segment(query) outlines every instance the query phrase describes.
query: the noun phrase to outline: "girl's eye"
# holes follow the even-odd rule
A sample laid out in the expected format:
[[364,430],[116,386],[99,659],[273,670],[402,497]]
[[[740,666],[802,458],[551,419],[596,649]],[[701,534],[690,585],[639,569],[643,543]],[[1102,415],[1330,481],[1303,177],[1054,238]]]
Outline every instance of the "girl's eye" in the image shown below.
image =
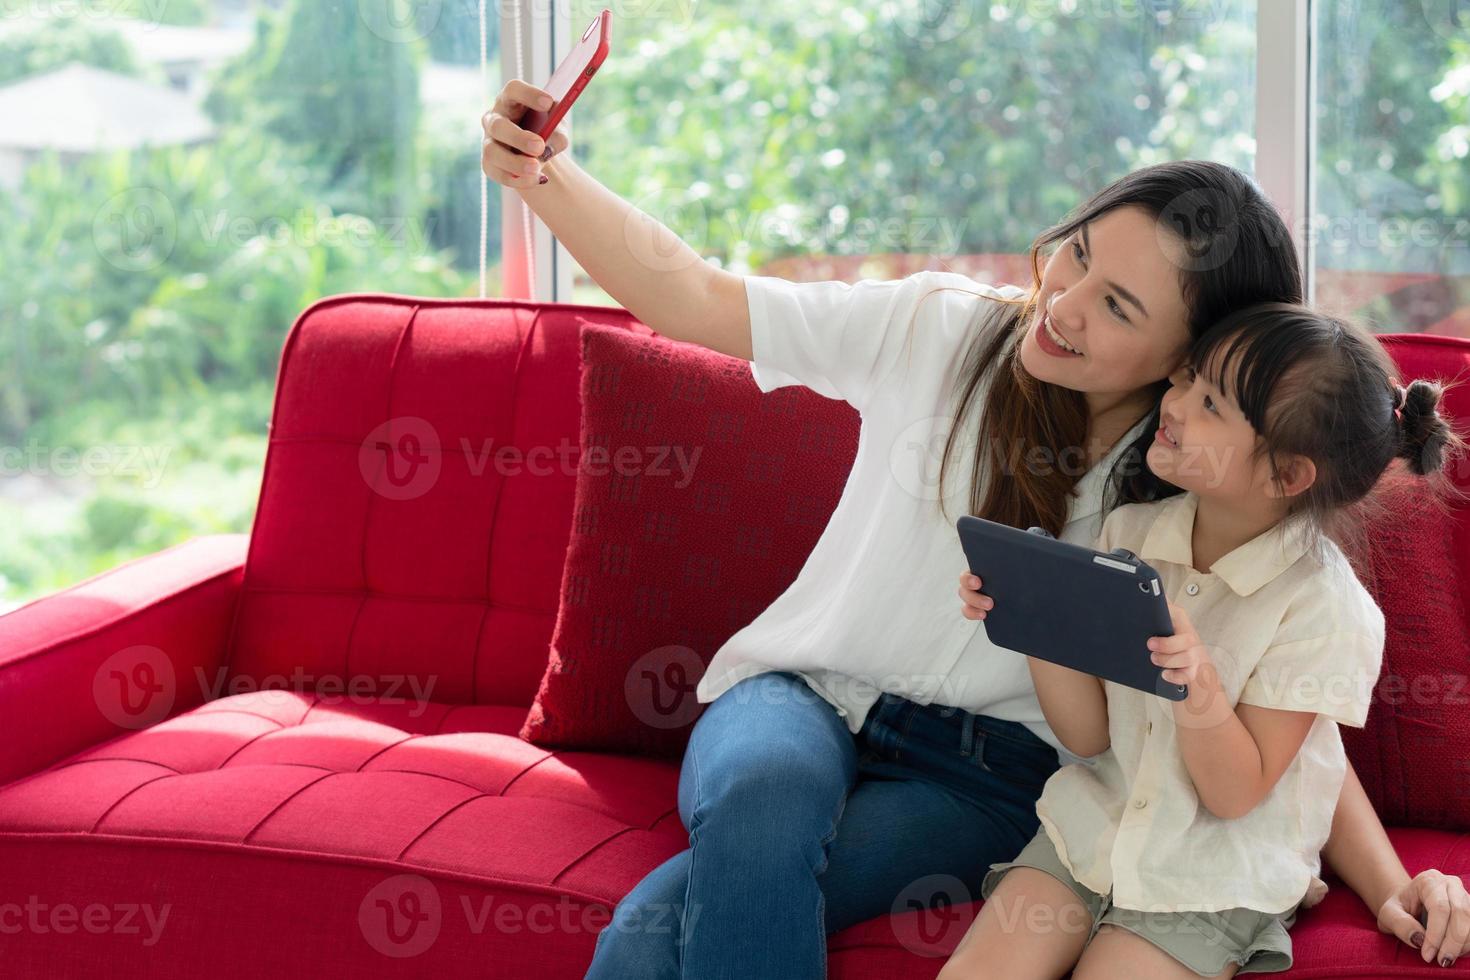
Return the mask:
[[1206,395],[1204,399],[1204,405],[1207,411],[1219,414],[1217,407],[1210,396]]
[[1072,251],[1074,256],[1079,263],[1083,261],[1084,257],[1082,249],[1079,243],[1075,239],[1072,243]]

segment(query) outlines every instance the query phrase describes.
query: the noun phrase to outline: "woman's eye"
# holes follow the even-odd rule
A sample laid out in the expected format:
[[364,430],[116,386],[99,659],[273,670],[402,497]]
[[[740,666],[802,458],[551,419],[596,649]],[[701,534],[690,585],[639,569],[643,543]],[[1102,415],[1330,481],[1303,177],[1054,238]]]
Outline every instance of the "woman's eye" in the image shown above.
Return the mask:
[[1072,247],[1072,251],[1074,256],[1078,262],[1082,262],[1084,259],[1083,251],[1079,243],[1073,240]]
[[1120,306],[1113,297],[1108,296],[1106,301],[1111,312],[1121,320],[1125,322],[1129,322],[1127,317]]

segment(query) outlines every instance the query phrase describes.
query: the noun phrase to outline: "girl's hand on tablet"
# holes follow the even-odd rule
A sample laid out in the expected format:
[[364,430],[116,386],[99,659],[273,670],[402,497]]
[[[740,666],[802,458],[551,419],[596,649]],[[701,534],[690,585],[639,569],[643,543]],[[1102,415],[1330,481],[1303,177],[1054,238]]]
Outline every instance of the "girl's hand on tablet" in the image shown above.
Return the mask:
[[1165,668],[1160,676],[1168,683],[1193,685],[1203,669],[1213,673],[1213,662],[1184,610],[1170,602],[1168,608],[1175,630],[1174,635],[1166,637],[1153,637],[1147,641],[1152,663]]
[[982,586],[981,579],[968,570],[961,575],[958,594],[962,602],[961,612],[964,617],[971,620],[983,620],[987,611],[993,608],[994,602],[991,598],[982,594],[979,590]]

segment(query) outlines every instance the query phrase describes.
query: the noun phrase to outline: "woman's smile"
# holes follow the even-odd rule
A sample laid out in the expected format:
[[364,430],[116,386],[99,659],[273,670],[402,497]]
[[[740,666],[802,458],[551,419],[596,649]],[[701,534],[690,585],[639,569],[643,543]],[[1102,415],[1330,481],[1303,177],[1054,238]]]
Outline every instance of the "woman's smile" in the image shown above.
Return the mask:
[[1066,340],[1057,329],[1049,313],[1043,312],[1040,319],[1036,333],[1038,345],[1044,352],[1050,355],[1060,357],[1078,357],[1085,356]]

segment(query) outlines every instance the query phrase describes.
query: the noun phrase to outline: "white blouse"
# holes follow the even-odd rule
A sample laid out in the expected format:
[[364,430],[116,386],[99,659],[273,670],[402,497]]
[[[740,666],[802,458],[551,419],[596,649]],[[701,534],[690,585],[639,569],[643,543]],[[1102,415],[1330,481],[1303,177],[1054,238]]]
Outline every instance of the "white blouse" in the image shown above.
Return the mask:
[[[862,416],[857,452],[838,505],[796,579],[772,604],[720,646],[696,690],[698,701],[708,703],[741,680],[771,670],[795,671],[838,711],[855,734],[882,691],[1021,723],[1058,750],[1063,763],[1078,760],[1056,739],[1041,710],[1024,655],[990,644],[982,623],[962,617],[956,589],[967,564],[954,524],[968,505],[978,420],[989,378],[977,390],[945,477],[946,516],[938,510],[938,468],[963,379],[959,373],[989,300],[974,295],[1015,298],[1025,295],[1017,286],[991,287],[952,272],[923,271],[900,280],[797,283],[774,277],[746,276],[752,340],[752,377],[763,392],[794,383],[852,404]],[[1101,529],[1101,499],[1107,476],[1124,449],[1142,434],[1142,419],[1080,480],[1060,539],[1091,546]]]

